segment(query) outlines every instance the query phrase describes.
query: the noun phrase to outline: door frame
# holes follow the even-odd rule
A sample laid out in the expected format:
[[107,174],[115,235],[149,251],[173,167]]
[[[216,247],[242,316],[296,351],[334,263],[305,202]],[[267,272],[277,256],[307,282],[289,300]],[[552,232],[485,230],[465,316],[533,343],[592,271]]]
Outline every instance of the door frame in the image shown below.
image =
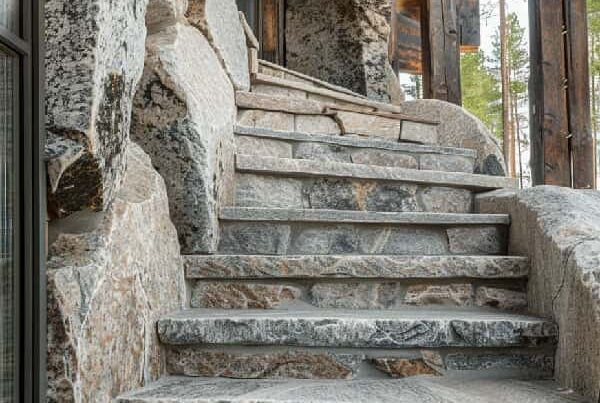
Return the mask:
[[19,269],[17,280],[17,305],[16,318],[19,322],[16,351],[18,359],[16,379],[17,402],[46,402],[46,299],[45,246],[46,177],[43,157],[45,142],[44,117],[44,77],[43,73],[44,59],[43,37],[44,33],[43,8],[43,0],[20,0],[20,33],[14,33],[0,26],[0,44],[14,52],[19,57],[19,94],[18,101],[19,117],[18,160],[18,209],[15,219],[17,229],[15,242],[18,247],[15,251]]

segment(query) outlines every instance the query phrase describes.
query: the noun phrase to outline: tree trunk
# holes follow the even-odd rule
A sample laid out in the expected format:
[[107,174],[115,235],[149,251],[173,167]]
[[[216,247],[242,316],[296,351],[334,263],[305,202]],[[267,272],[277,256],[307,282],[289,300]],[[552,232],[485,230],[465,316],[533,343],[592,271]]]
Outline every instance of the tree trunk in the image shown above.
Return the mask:
[[501,53],[501,70],[502,92],[503,120],[503,150],[508,172],[508,176],[514,177],[516,163],[514,145],[514,134],[511,120],[510,90],[510,72],[508,47],[509,29],[506,16],[506,0],[499,0],[500,12],[500,31]]

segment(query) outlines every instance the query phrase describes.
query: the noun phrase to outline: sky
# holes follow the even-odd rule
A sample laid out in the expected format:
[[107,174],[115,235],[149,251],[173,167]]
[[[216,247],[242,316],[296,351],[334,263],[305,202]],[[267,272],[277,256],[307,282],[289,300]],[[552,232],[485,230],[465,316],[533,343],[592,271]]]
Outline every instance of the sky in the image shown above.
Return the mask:
[[[489,10],[490,8],[494,10],[493,14],[487,19],[482,19],[481,24],[481,47],[484,52],[489,55],[492,51],[492,46],[493,38],[499,26],[499,19],[498,0],[481,0],[480,4],[481,10]],[[528,18],[528,0],[507,0],[508,12],[516,12],[523,27],[528,27],[529,23]],[[528,29],[526,35],[529,36]]]

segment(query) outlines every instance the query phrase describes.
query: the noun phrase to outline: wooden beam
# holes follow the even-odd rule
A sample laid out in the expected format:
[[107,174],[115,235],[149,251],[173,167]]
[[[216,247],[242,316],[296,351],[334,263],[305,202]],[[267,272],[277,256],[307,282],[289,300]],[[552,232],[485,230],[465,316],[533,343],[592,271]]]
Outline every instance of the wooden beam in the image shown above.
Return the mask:
[[567,53],[568,89],[569,129],[571,136],[571,145],[573,176],[573,187],[580,189],[590,189],[595,188],[595,156],[594,141],[591,125],[589,70],[588,47],[588,36],[587,7],[586,0],[565,0],[565,19],[567,31],[567,39],[566,43]]
[[571,165],[569,145],[569,128],[566,83],[566,56],[565,49],[563,0],[530,0],[530,29],[531,63],[530,96],[531,105],[530,112],[532,167],[533,185],[546,184],[571,187]]
[[423,0],[422,22],[423,56],[423,73],[424,95],[427,98],[437,99],[450,102],[458,105],[462,105],[462,100],[460,80],[460,50],[456,0]]

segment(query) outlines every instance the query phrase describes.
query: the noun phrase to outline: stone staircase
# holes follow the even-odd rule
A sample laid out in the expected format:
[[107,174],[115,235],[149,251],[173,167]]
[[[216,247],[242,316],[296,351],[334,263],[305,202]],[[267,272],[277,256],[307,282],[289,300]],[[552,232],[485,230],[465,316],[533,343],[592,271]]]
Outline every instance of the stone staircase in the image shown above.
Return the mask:
[[184,256],[185,272],[190,292],[190,309],[161,318],[156,329],[164,347],[167,378],[118,398],[120,402],[482,402],[518,401],[561,402],[580,400],[556,390],[550,381],[558,329],[552,322],[526,315],[526,282],[530,264],[526,258],[506,255],[508,215],[473,214],[475,193],[517,185],[509,178],[473,174],[474,151],[435,146],[435,123],[404,116],[396,106],[381,104],[288,70],[262,62],[253,76],[253,91],[237,93],[238,113],[235,195],[234,204],[220,210],[221,239],[217,256]]

